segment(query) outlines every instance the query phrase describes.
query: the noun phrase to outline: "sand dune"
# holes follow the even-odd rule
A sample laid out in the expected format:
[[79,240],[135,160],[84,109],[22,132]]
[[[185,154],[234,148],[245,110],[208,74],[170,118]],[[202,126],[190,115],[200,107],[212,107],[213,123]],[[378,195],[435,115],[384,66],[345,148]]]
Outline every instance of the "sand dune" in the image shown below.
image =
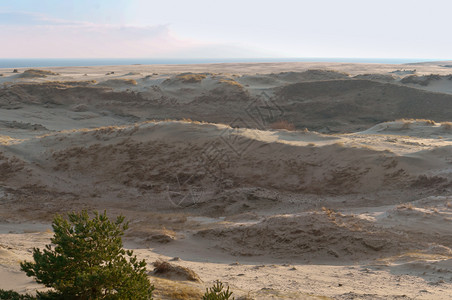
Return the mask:
[[82,209],[107,209],[110,215],[123,214],[132,222],[125,242],[150,264],[155,260],[179,257],[175,263],[193,269],[203,282],[166,281],[173,284],[201,292],[216,278],[227,282],[238,296],[248,294],[257,299],[333,297],[339,299],[448,299],[451,288],[452,235],[449,224],[452,212],[451,123],[452,96],[448,92],[448,68],[438,63],[415,66],[340,64],[262,64],[186,66],[136,66],[44,69],[54,73],[32,72],[46,76],[21,76],[2,69],[0,92],[0,279],[0,288],[13,288],[24,293],[41,288],[19,272],[19,261],[30,258],[30,248],[43,246],[51,237],[50,224],[53,214]]
[[[42,104],[51,111],[61,111],[60,116],[68,118],[66,122],[81,121],[79,127],[87,127],[86,119],[97,120],[102,117],[110,117],[93,126],[112,125],[110,118],[115,118],[114,125],[156,119],[176,119],[187,118],[215,123],[231,124],[240,119],[238,126],[251,128],[266,129],[273,122],[284,119],[293,124],[299,129],[305,128],[326,133],[336,133],[362,131],[380,123],[403,118],[411,118],[432,119],[438,122],[449,121],[451,96],[447,93],[451,86],[448,76],[415,76],[415,78],[433,78],[431,83],[422,85],[406,79],[414,77],[410,75],[396,81],[382,80],[383,74],[364,74],[353,77],[337,71],[308,70],[304,72],[289,72],[276,74],[246,75],[239,76],[205,73],[195,81],[181,80],[179,76],[195,76],[193,75],[158,75],[149,77],[140,75],[133,75],[125,80],[121,74],[105,76],[96,80],[68,81],[39,81],[31,79],[27,82],[22,81],[5,85],[0,90],[0,105],[6,112],[23,113],[30,120],[30,111]],[[49,128],[45,123],[40,125]]]

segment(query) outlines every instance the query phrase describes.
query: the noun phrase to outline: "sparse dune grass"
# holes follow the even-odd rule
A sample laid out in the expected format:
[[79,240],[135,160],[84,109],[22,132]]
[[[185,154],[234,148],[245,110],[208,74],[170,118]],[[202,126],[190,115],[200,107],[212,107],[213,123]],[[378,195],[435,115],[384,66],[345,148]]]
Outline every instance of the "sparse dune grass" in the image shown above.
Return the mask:
[[200,82],[208,76],[205,74],[199,74],[187,73],[183,73],[176,76],[176,79],[181,81],[185,83],[198,83]]
[[224,84],[229,86],[236,87],[243,89],[244,88],[243,85],[236,81],[232,79],[221,79],[217,82],[220,84]]

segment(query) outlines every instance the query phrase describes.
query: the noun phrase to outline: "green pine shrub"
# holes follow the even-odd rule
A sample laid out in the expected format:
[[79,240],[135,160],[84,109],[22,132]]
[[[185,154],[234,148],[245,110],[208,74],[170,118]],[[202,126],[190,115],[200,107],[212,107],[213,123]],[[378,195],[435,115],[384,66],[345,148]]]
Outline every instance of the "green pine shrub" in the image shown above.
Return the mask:
[[[229,300],[231,296],[233,293],[229,291],[229,287],[228,286],[226,290],[222,290],[224,289],[224,287],[223,283],[218,280],[217,280],[213,286],[207,289],[202,299],[203,300]],[[236,299],[232,298],[232,300]]]
[[52,245],[47,245],[43,250],[36,248],[32,249],[34,262],[21,262],[21,268],[29,277],[34,277],[37,282],[54,289],[50,292],[37,295],[43,299],[152,299],[153,287],[147,277],[146,270],[146,264],[144,260],[140,261],[133,255],[133,251],[123,249],[122,237],[128,226],[128,222],[124,222],[125,218],[121,215],[113,222],[108,219],[106,212],[102,214],[94,211],[94,217],[90,218],[87,210],[80,213],[67,213],[68,220],[57,214],[52,223],[54,236],[51,240]]

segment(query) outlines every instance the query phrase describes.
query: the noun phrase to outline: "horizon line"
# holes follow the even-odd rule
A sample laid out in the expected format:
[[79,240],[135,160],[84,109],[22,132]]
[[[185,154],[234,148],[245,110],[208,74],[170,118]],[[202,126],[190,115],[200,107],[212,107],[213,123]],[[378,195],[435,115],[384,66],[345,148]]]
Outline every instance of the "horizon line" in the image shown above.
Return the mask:
[[241,59],[239,60],[249,59],[253,60],[262,59],[266,60],[271,59],[276,59],[280,60],[285,59],[385,59],[392,60],[390,59],[413,60],[424,60],[433,61],[431,60],[443,61],[452,60],[452,58],[433,58],[411,57],[332,57],[328,56],[324,57],[312,57],[308,56],[304,57],[280,57],[274,56],[276,57],[201,57],[203,58],[197,57],[0,57],[0,59],[149,59],[162,60],[166,59],[171,60],[227,60]]

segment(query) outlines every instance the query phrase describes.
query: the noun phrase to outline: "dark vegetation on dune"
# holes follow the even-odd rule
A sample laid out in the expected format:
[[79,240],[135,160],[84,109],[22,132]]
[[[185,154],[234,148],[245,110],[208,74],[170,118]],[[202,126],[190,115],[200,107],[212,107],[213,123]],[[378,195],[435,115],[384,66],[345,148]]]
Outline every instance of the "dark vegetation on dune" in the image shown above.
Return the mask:
[[299,128],[305,127],[316,130],[326,127],[333,132],[349,132],[363,130],[376,124],[402,118],[427,119],[433,119],[437,121],[445,121],[449,119],[452,112],[452,95],[436,93],[403,86],[366,80],[335,80],[333,81],[305,82],[288,85],[278,89],[276,93],[278,99],[286,112],[285,118]]

